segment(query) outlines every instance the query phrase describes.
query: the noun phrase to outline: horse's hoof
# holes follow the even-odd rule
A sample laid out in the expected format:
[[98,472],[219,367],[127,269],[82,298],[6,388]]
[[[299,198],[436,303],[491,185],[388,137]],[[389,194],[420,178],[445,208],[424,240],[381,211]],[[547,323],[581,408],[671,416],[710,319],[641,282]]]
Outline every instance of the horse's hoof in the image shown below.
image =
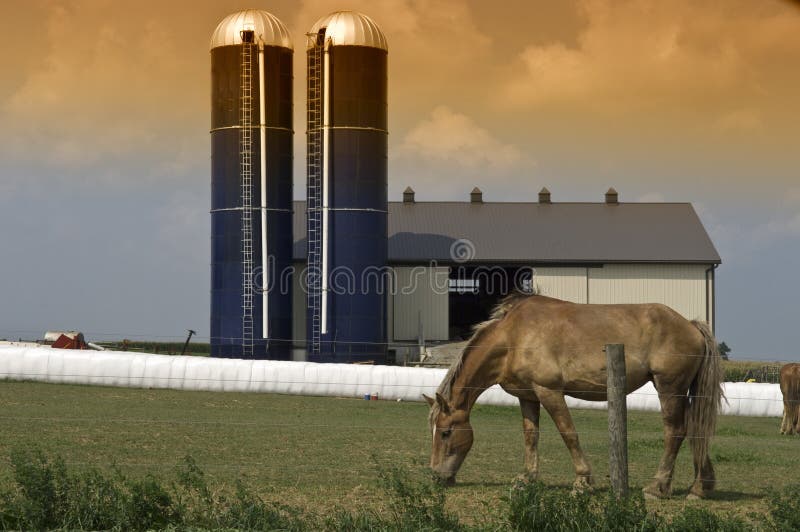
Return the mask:
[[574,495],[583,493],[589,491],[591,491],[592,487],[591,477],[581,477],[573,483],[573,488],[571,492]]
[[657,483],[653,483],[642,489],[644,495],[646,499],[660,499],[669,498],[672,494],[670,486],[664,489]]
[[703,497],[694,493],[690,492],[686,497],[687,500],[701,500]]

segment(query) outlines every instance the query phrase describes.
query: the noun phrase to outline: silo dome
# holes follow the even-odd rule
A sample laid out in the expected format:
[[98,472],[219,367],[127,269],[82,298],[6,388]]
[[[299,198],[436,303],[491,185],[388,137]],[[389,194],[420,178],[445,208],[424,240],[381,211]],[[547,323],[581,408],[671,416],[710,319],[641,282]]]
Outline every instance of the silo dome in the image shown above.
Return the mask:
[[338,11],[324,17],[316,22],[309,33],[316,34],[322,29],[326,29],[325,36],[330,39],[333,46],[361,46],[377,48],[388,51],[388,47],[386,37],[375,22],[369,16],[353,11]]
[[210,49],[225,46],[238,45],[242,44],[240,32],[246,29],[250,29],[254,31],[257,38],[261,40],[265,46],[275,46],[293,49],[292,41],[288,30],[281,21],[271,14],[263,10],[247,9],[232,14],[224,18],[218,25],[212,35]]

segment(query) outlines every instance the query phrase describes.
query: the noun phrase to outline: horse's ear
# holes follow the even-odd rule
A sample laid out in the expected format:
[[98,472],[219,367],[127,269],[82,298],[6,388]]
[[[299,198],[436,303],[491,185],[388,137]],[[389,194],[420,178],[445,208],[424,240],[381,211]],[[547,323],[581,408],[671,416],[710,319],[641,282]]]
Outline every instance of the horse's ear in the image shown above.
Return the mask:
[[451,411],[450,405],[446,399],[438,392],[436,394],[436,400],[439,405],[440,409],[445,415],[449,415]]
[[425,400],[429,405],[431,408],[433,405],[435,400],[432,398],[424,394],[422,394],[422,395]]

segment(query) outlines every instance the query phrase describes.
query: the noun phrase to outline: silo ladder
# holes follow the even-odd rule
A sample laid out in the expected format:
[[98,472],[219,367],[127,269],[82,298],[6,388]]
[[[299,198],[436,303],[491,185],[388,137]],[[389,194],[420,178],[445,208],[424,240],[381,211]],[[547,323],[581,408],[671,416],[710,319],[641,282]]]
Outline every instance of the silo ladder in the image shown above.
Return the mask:
[[308,302],[311,336],[308,347],[311,354],[319,354],[321,350],[322,256],[322,152],[322,128],[323,124],[322,109],[322,86],[323,80],[322,63],[324,47],[316,43],[317,34],[312,34],[308,37],[314,39],[314,45],[308,56],[308,84],[307,141],[308,145],[307,168],[308,182],[307,189],[308,285]]
[[252,177],[252,64],[253,32],[242,31],[241,69],[240,134],[240,159],[242,212],[241,225],[242,273],[242,358],[253,358],[253,248],[252,203],[253,188]]

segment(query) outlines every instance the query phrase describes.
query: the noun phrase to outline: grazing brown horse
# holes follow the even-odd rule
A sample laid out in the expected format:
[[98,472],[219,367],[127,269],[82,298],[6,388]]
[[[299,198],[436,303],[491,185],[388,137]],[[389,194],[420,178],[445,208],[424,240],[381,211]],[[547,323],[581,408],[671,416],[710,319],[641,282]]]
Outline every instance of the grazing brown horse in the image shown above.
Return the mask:
[[653,382],[659,395],[665,432],[664,451],[654,481],[643,489],[646,495],[660,497],[670,496],[675,459],[685,437],[689,436],[694,460],[695,478],[688,497],[703,497],[714,489],[715,477],[709,454],[709,444],[714,431],[722,394],[720,356],[713,335],[706,324],[687,320],[668,307],[658,304],[576,304],[547,297],[516,294],[499,303],[488,321],[478,325],[458,361],[451,367],[433,399],[428,397],[432,441],[431,467],[441,481],[451,484],[473,442],[473,432],[469,420],[471,408],[484,390],[496,384],[519,399],[523,418],[526,479],[536,480],[539,470],[538,450],[540,406],[544,407],[553,419],[571,455],[576,474],[575,489],[581,489],[592,483],[592,471],[579,444],[579,439],[565,401],[565,395],[587,400],[605,400],[607,383],[605,344],[619,343],[625,345],[627,393],[636,390],[648,381]]
[[790,435],[795,433],[800,434],[800,363],[792,363],[782,366],[780,374],[780,386],[783,397],[784,410],[780,433]]

